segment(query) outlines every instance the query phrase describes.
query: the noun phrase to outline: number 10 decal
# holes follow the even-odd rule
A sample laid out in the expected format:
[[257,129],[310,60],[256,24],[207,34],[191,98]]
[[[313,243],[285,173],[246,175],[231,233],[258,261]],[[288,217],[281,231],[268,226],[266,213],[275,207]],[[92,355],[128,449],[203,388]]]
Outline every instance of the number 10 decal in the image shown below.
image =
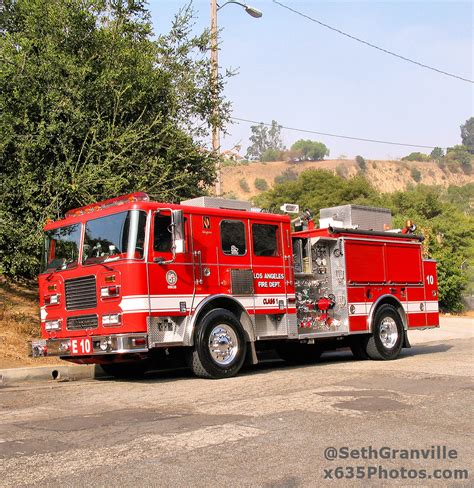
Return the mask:
[[427,275],[426,280],[427,278],[427,284],[429,285],[433,285],[434,283],[434,276],[432,275]]

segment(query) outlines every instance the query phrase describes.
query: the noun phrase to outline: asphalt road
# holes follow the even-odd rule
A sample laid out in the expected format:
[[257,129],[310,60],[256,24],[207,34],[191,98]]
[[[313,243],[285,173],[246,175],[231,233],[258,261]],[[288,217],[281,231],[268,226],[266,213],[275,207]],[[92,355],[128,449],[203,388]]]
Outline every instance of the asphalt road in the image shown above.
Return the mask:
[[[384,486],[472,486],[474,477],[472,432],[473,420],[473,393],[472,368],[474,344],[472,324],[468,319],[444,319],[443,330],[412,333],[414,348],[404,351],[401,358],[391,362],[355,361],[349,352],[331,353],[314,365],[290,368],[281,362],[265,363],[245,370],[236,378],[218,381],[195,379],[186,371],[155,373],[143,381],[92,380],[73,382],[55,382],[25,383],[0,387],[0,486],[92,486],[255,487]],[[325,448],[332,447],[358,449],[358,459],[325,460]],[[443,456],[456,452],[456,459],[431,459],[438,454],[430,446],[447,446]],[[406,449],[422,449],[426,451],[405,453]],[[437,482],[433,476],[451,477]],[[423,459],[399,459],[406,455]],[[453,481],[468,474],[469,479]],[[395,453],[381,448],[401,450]],[[393,454],[397,459],[384,459]]]

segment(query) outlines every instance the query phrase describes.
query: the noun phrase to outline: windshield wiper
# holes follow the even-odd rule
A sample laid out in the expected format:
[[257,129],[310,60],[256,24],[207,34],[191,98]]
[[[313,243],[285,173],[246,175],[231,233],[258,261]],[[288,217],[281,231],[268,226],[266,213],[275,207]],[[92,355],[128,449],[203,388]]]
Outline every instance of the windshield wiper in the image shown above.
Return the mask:
[[58,271],[65,269],[64,267],[63,269],[63,265],[62,265],[58,267],[53,270],[46,278],[47,281],[50,281],[51,277]]
[[109,271],[114,271],[114,268],[111,267],[107,265],[102,262],[99,262],[95,264],[99,264],[104,267]]

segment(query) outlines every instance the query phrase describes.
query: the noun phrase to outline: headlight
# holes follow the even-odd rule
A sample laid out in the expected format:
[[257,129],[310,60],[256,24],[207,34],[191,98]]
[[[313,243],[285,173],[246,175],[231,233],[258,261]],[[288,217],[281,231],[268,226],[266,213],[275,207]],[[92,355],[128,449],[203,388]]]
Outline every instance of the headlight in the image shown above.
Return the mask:
[[113,313],[115,314],[110,314],[102,315],[102,325],[104,326],[108,326],[117,325],[121,324],[121,314],[119,313]]
[[58,320],[54,320],[46,321],[45,324],[45,330],[47,331],[56,330],[60,330],[61,328],[61,319],[56,319]]

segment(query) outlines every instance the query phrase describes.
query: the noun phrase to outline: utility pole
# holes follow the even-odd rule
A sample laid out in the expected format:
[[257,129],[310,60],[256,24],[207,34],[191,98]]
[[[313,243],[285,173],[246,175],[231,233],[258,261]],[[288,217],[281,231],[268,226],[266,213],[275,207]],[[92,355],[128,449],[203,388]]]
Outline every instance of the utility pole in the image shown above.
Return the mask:
[[220,154],[220,136],[218,124],[218,42],[217,19],[217,0],[211,0],[211,28],[210,32],[211,36],[211,94],[213,107],[212,138],[212,150],[214,155],[218,157],[216,165],[216,183],[215,188],[216,196],[220,196],[222,192],[221,185],[221,163],[219,158]]
[[245,9],[248,14],[255,18],[260,18],[263,14],[258,10],[238,1],[230,0],[219,6],[216,0],[210,0],[211,14],[211,24],[210,31],[211,37],[210,41],[211,53],[211,99],[213,107],[212,112],[212,151],[217,158],[216,169],[216,181],[215,190],[216,196],[220,196],[222,193],[221,168],[221,163],[219,158],[220,154],[220,133],[218,119],[219,114],[218,107],[218,43],[217,11],[230,3],[236,4]]

